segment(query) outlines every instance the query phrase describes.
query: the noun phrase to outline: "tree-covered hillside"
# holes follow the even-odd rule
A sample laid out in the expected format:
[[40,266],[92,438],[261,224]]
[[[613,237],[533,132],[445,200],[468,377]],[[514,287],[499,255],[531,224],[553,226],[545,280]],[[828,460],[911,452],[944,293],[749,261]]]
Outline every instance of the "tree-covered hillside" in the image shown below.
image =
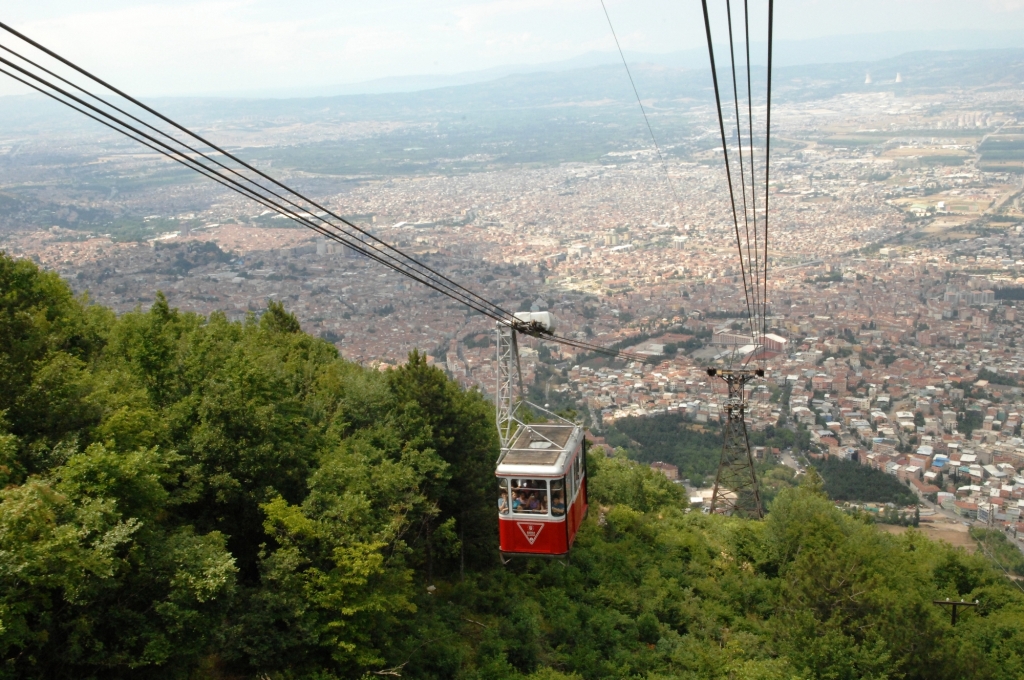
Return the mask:
[[689,478],[698,484],[705,476],[711,476],[712,480],[721,455],[722,440],[719,434],[710,430],[695,429],[691,422],[679,414],[667,414],[649,417],[628,417],[615,422],[614,429],[629,438],[616,437],[613,431],[609,436],[609,442],[628,448],[633,441],[640,446],[635,451],[635,457],[643,462],[663,461],[678,466],[681,478]]
[[913,505],[918,501],[912,490],[894,476],[858,463],[834,458],[827,458],[814,463],[824,481],[824,490],[832,500],[886,503],[893,503],[897,505]]
[[[694,484],[713,483],[722,450],[722,440],[716,425],[696,425],[684,414],[668,413],[644,417],[629,417],[618,420],[608,429],[607,440],[610,444],[628,449],[636,459],[645,462],[663,461],[678,466],[681,478],[689,478]],[[760,446],[769,448],[805,450],[809,443],[809,434],[803,429],[794,431],[784,427],[770,426],[763,431],[750,431],[748,435],[751,446]]]
[[[626,458],[590,459],[591,511],[568,563],[534,560],[502,566],[497,559],[492,467],[497,451],[491,407],[478,393],[464,391],[415,354],[402,368],[381,373],[343,361],[331,345],[305,335],[280,305],[242,323],[179,313],[159,297],[152,308],[120,316],[74,297],[58,277],[0,255],[0,475],[0,678],[239,678],[308,679],[401,677],[430,679],[703,678],[1017,678],[1024,674],[1024,595],[983,559],[927,540],[915,531],[893,537],[840,512],[812,485],[780,491],[765,522],[753,522],[686,512],[678,486]],[[981,601],[953,627],[932,601],[945,596]]]

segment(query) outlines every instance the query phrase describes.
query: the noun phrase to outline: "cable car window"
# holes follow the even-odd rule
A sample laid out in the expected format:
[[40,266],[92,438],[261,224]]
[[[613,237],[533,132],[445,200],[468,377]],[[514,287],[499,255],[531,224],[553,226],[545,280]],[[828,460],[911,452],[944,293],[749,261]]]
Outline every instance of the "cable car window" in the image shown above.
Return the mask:
[[574,480],[577,487],[582,476],[581,473],[581,454],[576,456],[573,463],[574,476]]
[[548,501],[547,480],[541,479],[513,479],[511,491],[511,505],[513,512],[527,514],[548,514]]
[[551,514],[557,517],[564,516],[566,507],[565,494],[565,479],[551,480]]
[[499,479],[498,482],[499,487],[498,494],[498,505],[499,513],[504,515],[508,514],[510,505],[509,496],[508,483],[508,479]]

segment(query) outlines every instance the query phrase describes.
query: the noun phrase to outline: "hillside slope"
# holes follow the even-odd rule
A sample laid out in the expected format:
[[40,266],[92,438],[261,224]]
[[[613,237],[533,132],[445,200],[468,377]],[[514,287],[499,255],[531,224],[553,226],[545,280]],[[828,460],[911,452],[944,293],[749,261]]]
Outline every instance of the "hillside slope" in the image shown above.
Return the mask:
[[[982,559],[929,541],[913,531],[895,538],[838,511],[813,483],[779,493],[768,519],[758,523],[684,512],[678,486],[622,458],[590,460],[592,509],[569,563],[525,561],[502,567],[496,559],[492,466],[498,449],[489,405],[476,392],[464,392],[416,354],[400,369],[378,373],[341,360],[332,346],[301,333],[293,317],[277,305],[241,324],[176,312],[159,297],[152,308],[121,316],[73,297],[60,278],[0,254],[0,476],[0,677],[7,678],[610,678],[1016,678],[1024,674],[1024,595]],[[934,600],[945,596],[981,601],[954,629]]]

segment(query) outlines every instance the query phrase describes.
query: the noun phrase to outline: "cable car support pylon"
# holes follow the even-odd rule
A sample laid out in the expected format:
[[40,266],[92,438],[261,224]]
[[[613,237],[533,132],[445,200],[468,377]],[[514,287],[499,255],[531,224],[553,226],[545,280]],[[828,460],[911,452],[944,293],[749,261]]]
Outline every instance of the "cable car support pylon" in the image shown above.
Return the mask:
[[[768,206],[768,176],[770,128],[773,15],[773,0],[768,0],[768,47],[766,120],[765,131],[764,216],[760,226],[757,220],[758,205],[755,181],[754,134],[753,124],[748,0],[743,1],[744,44],[746,53],[748,164],[744,164],[744,144],[737,83],[731,0],[725,1],[735,117],[735,147],[737,151],[742,204],[737,205],[730,162],[730,141],[726,134],[707,0],[702,0],[709,58],[725,168],[747,314],[753,346],[738,369],[730,364],[736,360],[735,351],[731,356],[729,365],[726,369],[708,368],[707,372],[712,381],[719,377],[726,385],[722,423],[722,449],[710,506],[710,512],[761,519],[764,511],[746,425],[748,383],[764,377],[765,339],[767,332]],[[751,203],[746,202],[747,172],[751,191]],[[747,367],[751,359],[761,361],[760,367]],[[746,249],[741,234],[741,222],[746,238]],[[759,244],[759,226],[763,230]],[[741,220],[737,208],[743,212]]]
[[722,433],[723,444],[709,512],[726,514],[759,519],[764,516],[756,473],[745,420],[747,407],[745,386],[753,380],[764,376],[764,369],[723,369],[710,368],[706,370],[710,377],[720,377],[727,385],[727,394],[724,406],[725,412]]
[[[764,377],[765,337],[767,333],[768,207],[768,166],[770,146],[772,45],[774,0],[768,0],[768,50],[763,221],[757,224],[758,202],[755,168],[750,54],[749,1],[743,0],[744,43],[746,58],[748,163],[744,165],[744,143],[736,71],[731,0],[725,0],[736,129],[735,145],[738,151],[742,220],[739,216],[730,161],[730,142],[726,136],[707,0],[702,0],[711,72],[729,194],[745,302],[753,347],[740,368],[733,368],[734,351],[728,369],[708,368],[707,373],[713,379],[720,377],[727,385],[722,434],[723,446],[711,503],[711,511],[760,518],[764,516],[745,419],[747,412],[746,387],[749,382]],[[602,0],[601,5],[655,149],[674,193],[675,188],[669,177],[668,169],[605,4]],[[746,364],[755,357],[762,362],[761,368],[747,368]],[[749,172],[750,202],[747,202],[747,174]],[[740,233],[741,221],[746,243]]]

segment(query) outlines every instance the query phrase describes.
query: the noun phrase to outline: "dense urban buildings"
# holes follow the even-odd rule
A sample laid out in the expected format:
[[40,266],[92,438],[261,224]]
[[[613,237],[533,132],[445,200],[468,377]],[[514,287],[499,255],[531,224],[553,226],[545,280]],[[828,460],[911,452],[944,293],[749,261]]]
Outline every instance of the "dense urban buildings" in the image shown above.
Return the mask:
[[[778,105],[770,187],[767,379],[752,393],[751,426],[756,429],[784,422],[805,424],[822,454],[858,461],[896,475],[955,512],[1008,521],[1019,518],[1024,447],[1019,431],[1024,410],[1024,347],[1019,346],[1024,298],[1024,218],[1020,160],[987,149],[1022,138],[1020,90],[899,96],[892,92],[847,93]],[[646,355],[645,363],[607,362],[550,342],[526,339],[522,352],[526,379],[547,401],[584,410],[596,430],[621,418],[678,412],[698,423],[717,422],[722,388],[706,377],[705,368],[750,342],[740,263],[710,107],[691,110],[691,137],[663,162],[642,146],[609,152],[590,162],[505,166],[476,172],[332,179],[281,169],[292,180],[328,188],[327,206],[511,311],[551,310],[565,335]],[[90,298],[122,312],[150,304],[158,290],[180,309],[241,319],[281,300],[307,331],[334,343],[345,357],[368,364],[394,365],[418,348],[462,383],[492,393],[495,377],[493,322],[235,195],[181,178],[161,189],[89,200],[72,183],[51,187],[48,200],[64,206],[50,226],[18,204],[31,182],[12,161],[6,167],[3,249],[58,271]],[[117,206],[127,213],[149,213],[135,221],[141,237],[76,226],[76,216]],[[152,173],[161,161],[113,143],[95,153],[122,173]],[[370,136],[393,131],[379,125],[365,129],[326,126],[324,134]],[[295,141],[296,130],[269,132],[279,145]],[[23,144],[15,139],[0,143],[9,160]]]

